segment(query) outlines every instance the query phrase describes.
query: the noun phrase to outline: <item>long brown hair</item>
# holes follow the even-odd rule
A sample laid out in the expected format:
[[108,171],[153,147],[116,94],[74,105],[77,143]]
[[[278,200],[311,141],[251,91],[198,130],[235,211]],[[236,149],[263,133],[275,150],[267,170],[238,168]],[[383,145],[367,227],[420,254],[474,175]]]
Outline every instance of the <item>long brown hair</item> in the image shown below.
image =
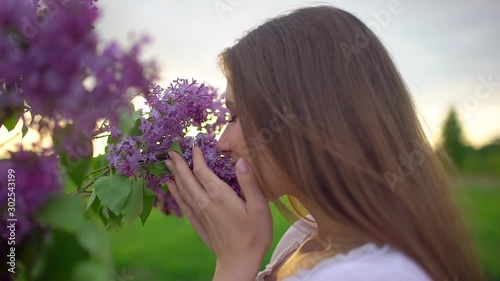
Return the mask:
[[[429,144],[417,117],[413,101],[398,71],[386,49],[374,33],[356,17],[346,11],[328,6],[305,7],[270,20],[245,34],[235,45],[223,51],[220,56],[221,65],[233,90],[239,119],[246,143],[251,145],[253,161],[260,161],[259,145],[265,147],[266,155],[272,158],[291,180],[297,192],[321,208],[330,218],[360,231],[375,241],[390,244],[414,259],[436,280],[483,280],[483,274],[464,221],[454,200],[445,170]],[[274,117],[286,123],[278,132],[269,129]],[[259,165],[255,165],[258,175],[263,173]],[[265,179],[258,177],[266,190]],[[286,118],[291,113],[295,118]]]

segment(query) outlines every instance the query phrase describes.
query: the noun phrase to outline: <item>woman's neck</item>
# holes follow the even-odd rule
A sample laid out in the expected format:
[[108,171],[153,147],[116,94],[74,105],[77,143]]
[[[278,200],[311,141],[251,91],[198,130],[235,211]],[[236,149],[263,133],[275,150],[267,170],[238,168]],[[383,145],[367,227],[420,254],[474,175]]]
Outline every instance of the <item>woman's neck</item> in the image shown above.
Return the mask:
[[299,200],[309,212],[315,220],[318,233],[311,238],[316,241],[311,249],[316,249],[332,247],[341,245],[342,248],[352,246],[352,248],[362,245],[368,242],[375,242],[367,234],[352,226],[336,221],[314,205],[301,202],[305,201]]

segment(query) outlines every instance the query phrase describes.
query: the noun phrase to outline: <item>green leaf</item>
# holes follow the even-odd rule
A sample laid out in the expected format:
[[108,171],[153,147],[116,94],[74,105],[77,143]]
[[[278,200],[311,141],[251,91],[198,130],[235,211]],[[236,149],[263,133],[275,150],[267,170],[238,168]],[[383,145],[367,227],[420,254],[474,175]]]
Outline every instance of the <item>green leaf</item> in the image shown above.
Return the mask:
[[[78,189],[78,187],[73,181],[67,173],[63,172],[62,175],[62,183],[64,187],[64,191],[65,193],[69,193],[73,192]],[[65,168],[63,167],[61,163],[60,164],[60,171],[64,171]]]
[[131,224],[140,216],[143,211],[143,200],[145,180],[140,177],[138,180],[132,183],[132,190],[124,207],[121,213],[126,221]]
[[155,194],[151,189],[146,186],[144,188],[144,195],[147,196],[155,196]]
[[77,235],[77,240],[82,248],[86,250],[93,257],[102,264],[112,264],[111,242],[109,238],[110,238],[107,232],[100,226],[94,221],[88,221],[80,230]]
[[167,184],[163,184],[165,185],[162,185],[162,189],[166,192],[168,193],[169,191],[168,185]]
[[[93,150],[92,141],[86,136],[84,134],[74,130],[74,126],[71,124],[66,125],[59,133],[53,137],[55,149],[59,155],[59,160],[69,178],[79,187],[83,181],[89,169],[93,154]],[[76,147],[62,147],[64,138],[69,136],[71,134],[78,134],[77,138],[80,140],[77,145],[86,144],[88,150],[81,151]],[[68,150],[73,150],[71,154]]]
[[141,120],[140,118],[136,120],[135,120],[134,124],[132,128],[129,133],[130,136],[140,136],[142,135],[142,131],[139,128],[139,127],[141,124]]
[[[96,213],[101,222],[106,226],[109,219],[109,209],[104,206],[101,204],[100,204],[97,209]],[[96,200],[98,200],[97,198]]]
[[103,205],[101,209],[101,213],[103,220],[104,218],[106,223],[109,219],[110,215],[109,216],[110,212],[109,209]]
[[78,243],[79,242],[80,246],[91,254],[97,254],[99,251],[100,246],[99,243],[99,236],[101,233],[96,228],[92,227],[93,223],[87,223],[78,233],[77,238]]
[[180,145],[179,142],[173,142],[168,149],[168,151],[174,151],[178,153],[182,156],[184,154]]
[[129,103],[118,109],[118,113],[120,118],[120,121],[119,128],[121,132],[126,132],[130,129],[133,122],[132,114],[136,111],[134,111],[134,105],[131,103]]
[[143,208],[142,213],[140,217],[143,225],[144,225],[152,210],[153,205],[155,197],[155,195],[149,188],[145,187],[144,190],[143,204]]
[[101,211],[102,205],[94,190],[92,194],[87,203],[87,206],[85,212],[85,218],[88,220],[90,220],[96,216],[96,215],[99,216]]
[[170,172],[163,161],[160,161],[150,165],[146,166],[147,171],[152,175],[158,176],[159,175],[171,174]]
[[118,228],[122,226],[121,225],[123,219],[123,215],[119,214],[121,215],[116,216],[113,212],[109,212],[109,217],[108,222],[106,226],[106,228],[110,229],[118,227]]
[[106,281],[110,280],[109,269],[102,265],[96,262],[90,261],[79,263],[76,267],[73,272],[72,279],[70,280],[77,281],[86,281],[90,280],[95,281]]
[[47,280],[54,281],[64,281],[73,280],[67,277],[72,276],[75,268],[80,264],[87,261],[91,258],[87,251],[80,246],[74,233],[70,233],[59,230],[54,230],[50,232],[52,243],[46,246],[47,250],[43,258],[45,259],[46,263],[42,273],[41,273],[39,278],[33,279],[37,281]]
[[97,196],[95,190],[94,190],[91,195],[87,203],[86,210],[88,210],[94,203],[95,202],[99,202],[97,201],[96,200]]
[[4,122],[3,125],[9,132],[14,129],[17,124],[19,121],[22,114],[22,112],[21,110],[17,110],[13,112],[12,113]]
[[92,157],[92,152],[88,155],[75,158],[70,156],[66,153],[62,153],[60,156],[60,161],[69,177],[75,184],[76,186],[80,186],[84,179],[89,169],[91,163]]
[[[135,131],[136,125],[138,130],[138,126],[136,121],[139,120],[139,125],[140,123],[140,119],[142,111],[143,110],[138,110],[131,112],[127,109],[124,109],[119,113],[120,117],[120,127],[119,125],[120,130],[124,136],[129,136],[132,131]],[[133,110],[134,108],[133,104],[130,104],[130,109]]]
[[143,134],[139,129],[141,122],[140,118],[142,114],[142,110],[131,111],[135,108],[131,103],[128,108],[124,108],[119,111],[120,119],[119,129],[122,134],[123,135],[117,138],[108,137],[107,144],[116,144],[120,142],[124,136],[139,136]]
[[142,114],[142,110],[140,109],[135,111],[132,114],[132,120],[136,121],[136,120],[140,119],[140,118]]
[[24,137],[28,131],[28,128],[24,122],[23,121],[22,130],[22,137],[20,138],[24,138]]
[[97,196],[105,207],[107,207],[110,211],[116,215],[120,214],[123,208],[132,189],[130,179],[125,176],[117,174],[113,175],[101,177],[95,182],[94,186]]
[[54,244],[52,232],[50,231],[35,231],[29,233],[29,239],[24,242],[25,243],[29,242],[29,247],[22,247],[21,254],[22,257],[16,258],[16,267],[19,267],[18,272],[16,272],[16,276],[19,277],[19,273],[22,275],[26,275],[26,281],[33,280],[39,280],[40,275],[41,275],[46,267],[47,262],[46,257],[49,247]]
[[92,158],[91,161],[91,169],[93,170],[97,170],[104,167],[108,165],[109,163],[107,159],[105,154],[101,154],[97,156]]
[[[115,144],[119,143],[122,139],[122,137],[114,138],[113,139],[110,135],[108,138],[107,144]],[[107,147],[105,148],[107,149]],[[107,154],[107,150],[106,151]]]
[[28,269],[27,268],[21,261],[17,260],[16,261],[16,268],[17,266],[16,275],[14,281],[27,281],[29,280],[27,276],[26,277]]
[[63,194],[48,200],[37,213],[36,216],[37,221],[42,225],[57,228],[71,232],[76,232],[84,223],[84,215],[83,217],[84,203],[80,197]]

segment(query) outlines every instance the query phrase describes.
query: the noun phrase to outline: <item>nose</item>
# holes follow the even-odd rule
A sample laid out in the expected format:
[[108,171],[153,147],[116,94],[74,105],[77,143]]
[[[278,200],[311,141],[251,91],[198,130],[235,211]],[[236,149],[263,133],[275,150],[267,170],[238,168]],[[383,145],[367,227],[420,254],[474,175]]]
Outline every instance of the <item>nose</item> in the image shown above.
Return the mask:
[[231,152],[231,151],[228,139],[228,133],[227,126],[223,131],[223,132],[216,145],[216,149],[221,153],[227,153]]

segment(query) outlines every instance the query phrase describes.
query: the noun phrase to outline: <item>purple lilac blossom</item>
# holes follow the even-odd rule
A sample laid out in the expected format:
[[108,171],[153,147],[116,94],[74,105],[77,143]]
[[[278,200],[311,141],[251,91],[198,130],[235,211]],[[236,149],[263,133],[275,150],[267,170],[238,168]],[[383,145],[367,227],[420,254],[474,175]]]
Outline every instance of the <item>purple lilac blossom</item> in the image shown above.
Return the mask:
[[[13,169],[15,178],[15,217],[17,218],[16,227],[16,239],[21,240],[30,230],[34,225],[32,218],[36,212],[46,201],[51,196],[62,191],[62,187],[58,168],[58,160],[54,155],[46,156],[39,156],[35,152],[21,151],[12,153],[11,158],[0,160],[0,180],[7,188],[8,176],[8,170]],[[3,190],[0,194],[0,202],[1,206],[7,206],[7,190]],[[7,222],[8,214],[4,208],[0,213],[2,224]],[[2,225],[2,238],[6,239],[8,234],[4,231],[8,229]]]
[[145,162],[146,156],[142,154],[140,149],[138,146],[138,137],[133,136],[126,137],[116,145],[112,144],[108,144],[108,160],[110,164],[114,166],[119,173],[128,176],[132,176],[136,175],[138,169],[140,164]]
[[[117,145],[109,144],[107,158],[120,174],[145,178],[148,186],[156,193],[155,206],[159,208],[166,214],[182,215],[178,206],[168,189],[167,181],[173,178],[172,174],[152,175],[144,167],[166,159],[165,153],[175,141],[179,143],[189,167],[193,169],[192,150],[194,145],[199,146],[203,152],[208,167],[220,178],[229,185],[241,196],[241,193],[230,157],[217,151],[215,137],[226,123],[228,110],[224,105],[223,96],[218,94],[215,89],[204,84],[198,85],[197,80],[177,79],[165,89],[153,83],[146,97],[146,103],[150,109],[149,113],[141,118],[140,130],[143,135],[136,137],[123,137]],[[192,126],[200,131],[205,129],[207,133],[200,133],[195,137],[185,135]],[[116,127],[109,130],[114,134],[118,135]]]

